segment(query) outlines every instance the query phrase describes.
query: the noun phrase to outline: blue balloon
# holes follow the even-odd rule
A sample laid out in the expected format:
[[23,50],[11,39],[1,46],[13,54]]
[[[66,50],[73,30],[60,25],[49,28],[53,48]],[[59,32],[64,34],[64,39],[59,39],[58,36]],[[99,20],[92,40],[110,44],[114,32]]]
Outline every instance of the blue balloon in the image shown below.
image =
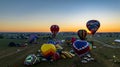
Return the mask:
[[97,20],[89,20],[86,24],[86,25],[88,29],[91,33],[92,34],[94,35],[99,28],[100,26],[100,22]]
[[73,49],[78,56],[81,57],[83,56],[90,51],[89,44],[87,41],[83,40],[76,40],[73,44]]
[[38,39],[37,35],[33,34],[31,34],[29,38],[29,43],[32,43]]
[[50,40],[46,43],[51,44],[57,45],[56,44],[56,42],[52,40]]
[[80,49],[88,44],[87,43],[86,41],[82,42],[81,43],[78,39],[74,44],[75,44],[76,48]]

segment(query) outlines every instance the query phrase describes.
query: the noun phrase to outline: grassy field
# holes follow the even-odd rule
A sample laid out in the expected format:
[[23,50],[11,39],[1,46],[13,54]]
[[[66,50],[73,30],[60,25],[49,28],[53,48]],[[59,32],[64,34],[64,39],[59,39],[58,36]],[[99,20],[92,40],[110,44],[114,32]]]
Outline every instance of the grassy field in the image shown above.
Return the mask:
[[[115,55],[119,60],[120,58],[120,48],[112,48],[104,47],[103,44],[97,43],[99,42],[94,42],[94,46],[98,47],[96,48],[91,50],[91,54],[93,58],[94,56],[95,60],[96,61],[87,62],[89,63],[84,64],[80,62],[80,58],[77,56],[76,56],[71,59],[61,59],[57,61],[51,63],[47,62],[42,62],[38,64],[31,66],[32,67],[120,67],[120,63],[114,63],[113,60],[113,55]],[[12,41],[15,42],[19,43],[23,43],[27,40],[17,39],[0,39],[0,67],[26,67],[23,64],[24,60],[26,56],[32,53],[36,53],[37,50],[41,48],[39,47],[44,43],[48,41],[46,40],[42,40],[42,38],[38,40],[40,43],[41,44],[36,44],[30,45],[26,47],[8,47],[8,43]],[[94,37],[95,38],[89,38],[89,37],[88,35],[88,40],[89,40],[93,41],[91,40],[95,39],[99,40],[105,43],[111,44],[111,40],[112,40],[111,38],[107,38],[103,37],[98,38]],[[63,45],[62,45],[65,50],[70,50],[71,48],[71,46],[69,46],[64,43]],[[58,35],[57,38],[62,39],[66,38],[65,37],[65,35],[63,38],[61,35]],[[22,50],[19,52],[17,52],[17,48],[18,49]],[[70,36],[66,36],[67,37],[68,37]],[[75,37],[77,37],[76,35]]]
[[119,37],[94,37],[94,39],[96,39],[105,43],[113,46],[120,46],[120,43],[113,41],[116,39],[120,39]]

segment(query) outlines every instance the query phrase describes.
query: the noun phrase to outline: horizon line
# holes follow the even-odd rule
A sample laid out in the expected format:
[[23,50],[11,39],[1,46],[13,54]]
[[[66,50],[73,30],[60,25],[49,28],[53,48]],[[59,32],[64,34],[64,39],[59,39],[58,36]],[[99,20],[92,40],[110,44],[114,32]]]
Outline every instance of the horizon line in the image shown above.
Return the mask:
[[[0,32],[1,33],[52,33],[50,32]],[[120,32],[95,32],[98,33],[120,33]],[[62,31],[60,32],[57,33],[69,32],[75,32],[73,31]],[[89,33],[89,32],[88,31],[88,33]]]

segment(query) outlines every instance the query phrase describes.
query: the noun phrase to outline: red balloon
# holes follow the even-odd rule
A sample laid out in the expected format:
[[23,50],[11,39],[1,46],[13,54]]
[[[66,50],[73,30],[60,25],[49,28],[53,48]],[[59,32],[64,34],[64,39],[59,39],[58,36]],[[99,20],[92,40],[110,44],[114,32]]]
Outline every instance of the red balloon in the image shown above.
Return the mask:
[[55,60],[55,61],[59,59],[60,59],[60,54],[56,52],[53,56],[53,60]]
[[73,45],[74,41],[76,41],[76,38],[74,37],[72,37],[71,41]]
[[59,31],[59,26],[57,25],[52,25],[50,28],[51,32],[52,32],[54,37],[55,37],[55,36]]

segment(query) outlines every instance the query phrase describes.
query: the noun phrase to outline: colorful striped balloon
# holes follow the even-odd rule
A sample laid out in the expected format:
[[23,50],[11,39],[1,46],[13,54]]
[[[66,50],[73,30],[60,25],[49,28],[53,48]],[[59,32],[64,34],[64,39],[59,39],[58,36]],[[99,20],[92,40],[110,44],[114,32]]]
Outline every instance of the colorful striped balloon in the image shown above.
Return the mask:
[[81,40],[85,40],[87,35],[87,31],[83,29],[80,30],[79,29],[77,33],[78,35]]
[[88,29],[91,33],[93,36],[99,28],[100,26],[100,22],[97,20],[89,20],[86,24],[86,25]]

